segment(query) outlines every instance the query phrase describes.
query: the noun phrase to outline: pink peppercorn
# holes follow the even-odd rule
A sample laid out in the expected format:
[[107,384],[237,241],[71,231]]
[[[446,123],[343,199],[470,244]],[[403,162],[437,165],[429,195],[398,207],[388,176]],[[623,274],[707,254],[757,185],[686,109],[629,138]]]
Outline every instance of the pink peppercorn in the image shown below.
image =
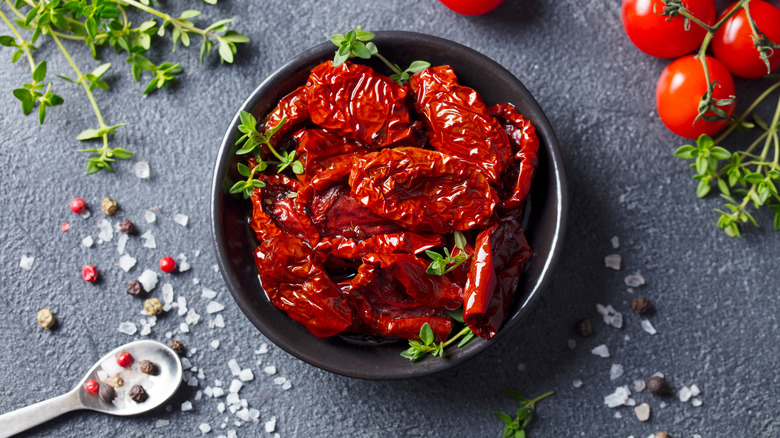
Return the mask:
[[174,272],[177,266],[176,263],[173,258],[169,257],[164,257],[160,259],[159,264],[160,269],[164,272],[169,273],[170,273]]
[[117,357],[117,364],[121,366],[122,367],[127,368],[131,366],[134,361],[134,359],[130,353],[128,352],[121,352]]
[[91,283],[97,281],[98,277],[98,272],[96,266],[92,265],[85,265],[82,269],[82,278],[86,281]]
[[87,208],[87,205],[85,201],[81,198],[74,198],[70,203],[70,210],[77,214],[81,214],[85,212]]
[[96,381],[92,379],[88,379],[84,385],[84,390],[87,392],[94,394],[98,394],[99,390],[99,385]]

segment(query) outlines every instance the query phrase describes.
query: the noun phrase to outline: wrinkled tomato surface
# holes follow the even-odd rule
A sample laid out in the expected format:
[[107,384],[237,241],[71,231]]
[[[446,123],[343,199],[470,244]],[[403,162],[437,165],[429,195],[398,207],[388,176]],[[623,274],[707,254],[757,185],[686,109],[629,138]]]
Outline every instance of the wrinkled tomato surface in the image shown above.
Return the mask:
[[[408,84],[400,85],[366,66],[348,62],[336,67],[329,61],[314,67],[306,83],[285,97],[258,125],[265,130],[286,120],[271,142],[284,153],[294,152],[303,166],[303,174],[294,174],[289,168],[280,174],[264,173],[257,178],[263,183],[251,195],[253,210],[250,224],[260,243],[254,255],[262,286],[272,303],[319,338],[347,332],[419,340],[421,326],[429,323],[437,342],[446,340],[456,323],[448,312],[462,309],[465,322],[477,335],[490,339],[499,330],[532,252],[519,221],[537,163],[539,142],[532,124],[508,104],[487,107],[474,89],[461,85],[450,66],[431,67],[413,75]],[[454,256],[466,256],[466,262],[442,276],[427,273],[431,260],[425,251],[443,252],[448,247]],[[462,232],[466,242],[463,250],[454,247],[455,232]]]

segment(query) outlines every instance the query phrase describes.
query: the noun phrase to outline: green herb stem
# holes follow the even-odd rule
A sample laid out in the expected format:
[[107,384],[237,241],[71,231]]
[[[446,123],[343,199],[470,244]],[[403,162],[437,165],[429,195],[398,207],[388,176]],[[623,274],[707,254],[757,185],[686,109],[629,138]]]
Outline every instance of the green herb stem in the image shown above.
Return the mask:
[[372,56],[376,56],[378,58],[392,70],[395,74],[400,75],[403,73],[402,71],[388,60],[385,57],[378,53],[377,53]]
[[[105,124],[100,110],[92,92],[87,84],[83,75],[80,70],[71,57],[68,51],[62,44],[58,36],[52,34],[51,36],[67,60],[77,76],[77,81],[83,86],[97,119],[101,130],[107,127]],[[106,135],[104,135],[104,143],[107,143]]]
[[223,40],[222,35],[215,34],[199,28],[175,18],[170,15],[154,9],[134,0],[121,0],[125,3],[138,9],[160,18],[171,23],[176,27],[182,28],[197,33],[205,38],[212,37],[219,41]]
[[[778,81],[772,85],[765,90],[759,97],[755,99],[753,103],[737,118],[737,121],[744,121],[760,103],[780,86],[780,81]],[[732,123],[720,136],[716,138],[714,142],[719,145],[731,133],[739,126],[739,123]]]
[[451,336],[448,340],[443,343],[443,347],[445,347],[445,348],[450,345],[455,341],[459,339],[468,334],[472,330],[467,326],[466,326],[453,336]]
[[[34,72],[36,65],[34,59],[30,50],[29,49],[28,44],[16,29],[16,28],[3,12],[0,8],[0,17],[6,24],[19,42],[19,46],[23,51],[27,58],[31,71]],[[6,0],[6,1],[10,3],[10,0]]]

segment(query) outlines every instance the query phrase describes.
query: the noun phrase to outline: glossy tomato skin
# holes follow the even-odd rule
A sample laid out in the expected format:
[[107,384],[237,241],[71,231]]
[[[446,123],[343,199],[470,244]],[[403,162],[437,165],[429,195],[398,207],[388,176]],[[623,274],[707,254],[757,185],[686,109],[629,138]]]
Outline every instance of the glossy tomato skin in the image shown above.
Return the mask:
[[440,0],[440,2],[453,11],[459,14],[472,16],[485,14],[497,8],[501,4],[503,3],[503,0]]
[[[621,16],[624,29],[629,38],[637,48],[649,55],[662,58],[674,58],[690,53],[699,48],[706,34],[703,28],[691,22],[689,28],[685,30],[685,19],[679,15],[667,21],[668,17],[660,16],[665,6],[663,0],[623,0],[621,12]],[[696,17],[706,24],[711,25],[715,24],[716,10],[714,0],[684,0],[685,7]]]
[[[752,38],[753,34],[745,11],[741,10],[729,19],[715,34],[712,40],[713,55],[726,66],[729,71],[735,75],[745,78],[757,78],[769,74],[766,65],[760,58]],[[771,41],[780,44],[780,9],[769,3],[759,0],[752,0],[749,4],[749,8],[759,30]],[[774,55],[769,58],[771,71],[777,70],[780,65],[780,51],[774,49]],[[721,18],[735,7],[736,3],[721,14]]]
[[[688,55],[680,58],[669,64],[658,79],[656,90],[657,111],[664,124],[673,132],[681,137],[696,138],[702,134],[712,135],[719,131],[728,124],[728,120],[706,121],[700,119],[693,123],[698,113],[698,104],[707,91],[707,84],[701,62],[692,55]],[[726,67],[715,58],[707,56],[707,63],[711,81],[717,81],[713,91],[714,99],[728,99],[734,96],[734,85],[732,77]],[[733,115],[736,103],[720,106],[729,116]],[[715,115],[711,112],[705,115]]]

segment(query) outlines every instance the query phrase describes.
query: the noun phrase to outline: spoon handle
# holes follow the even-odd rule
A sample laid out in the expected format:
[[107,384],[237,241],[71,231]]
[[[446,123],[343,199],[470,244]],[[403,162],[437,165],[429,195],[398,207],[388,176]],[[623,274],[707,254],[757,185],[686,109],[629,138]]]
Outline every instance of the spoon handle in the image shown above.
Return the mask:
[[0,416],[0,438],[9,437],[52,419],[64,413],[83,408],[83,406],[76,391],[72,391],[65,394],[27,406]]

